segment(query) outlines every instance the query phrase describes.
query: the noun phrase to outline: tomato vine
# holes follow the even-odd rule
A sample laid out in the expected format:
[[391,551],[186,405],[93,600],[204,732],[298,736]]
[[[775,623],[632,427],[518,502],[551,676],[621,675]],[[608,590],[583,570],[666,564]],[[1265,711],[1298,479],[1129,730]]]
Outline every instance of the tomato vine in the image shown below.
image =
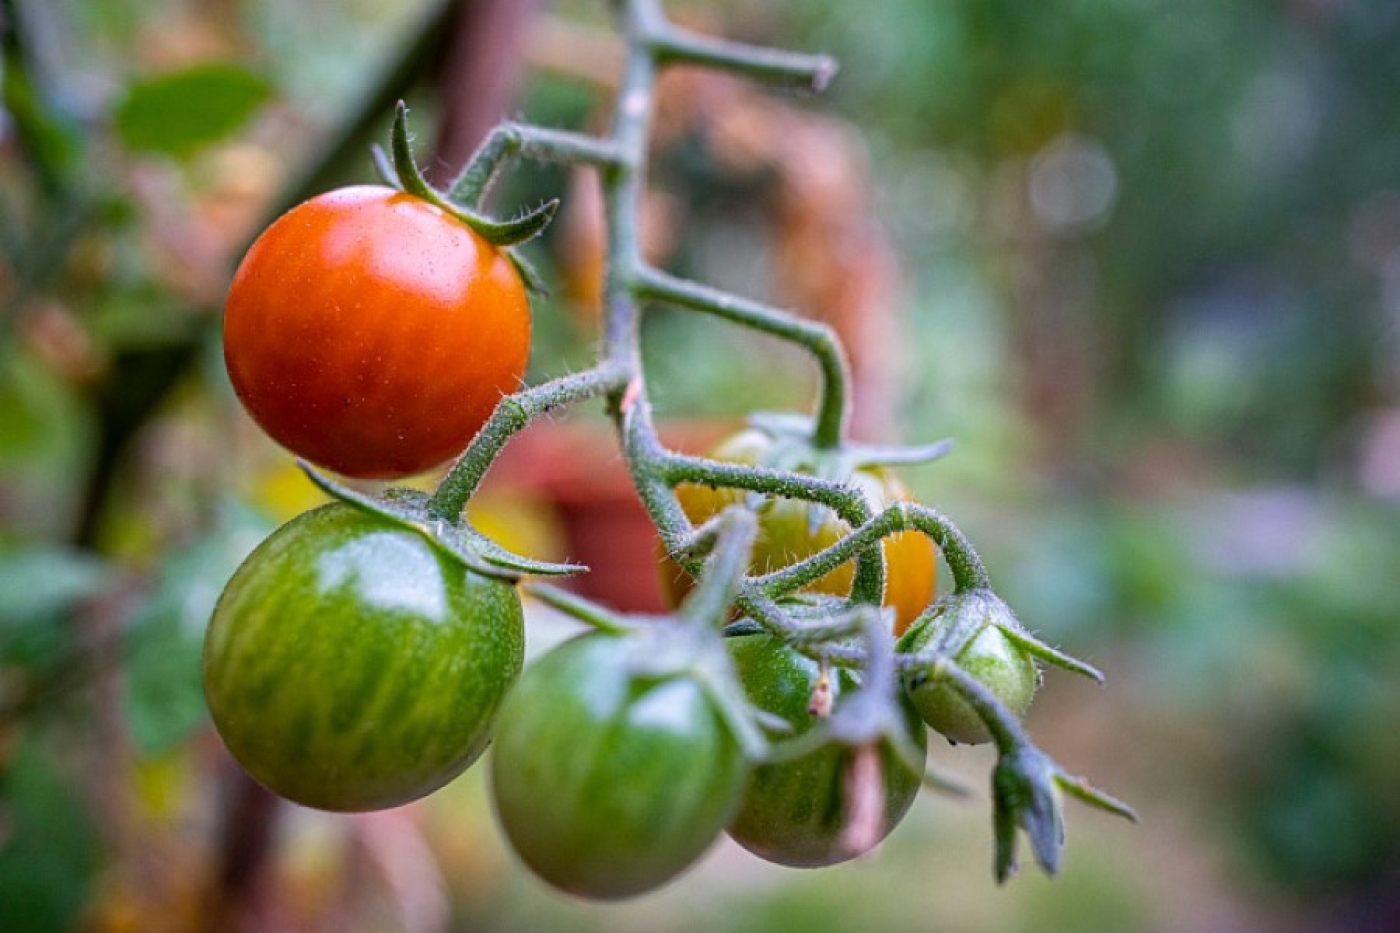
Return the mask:
[[[957,737],[989,738],[999,755],[992,779],[997,878],[1013,871],[1018,832],[1026,833],[1038,864],[1054,872],[1063,843],[1060,792],[1132,819],[1132,809],[1071,776],[1033,745],[1018,718],[1028,698],[1024,675],[1013,698],[984,654],[971,666],[971,646],[990,640],[1036,682],[1037,660],[1101,680],[1097,671],[1035,639],[994,593],[985,566],[963,532],[939,510],[910,501],[874,501],[849,479],[859,467],[927,461],[947,452],[947,444],[879,449],[847,440],[850,380],[843,347],[831,327],[649,266],[642,257],[638,230],[657,75],[679,62],[723,70],[774,84],[820,91],[837,70],[830,58],[742,45],[690,33],[668,22],[657,0],[614,0],[629,49],[610,131],[601,137],[508,121],[495,129],[444,193],[428,187],[413,163],[402,104],[381,173],[406,192],[436,205],[509,254],[528,282],[534,277],[512,246],[538,231],[553,213],[553,202],[513,220],[493,220],[482,211],[492,185],[513,162],[524,159],[593,166],[600,174],[609,230],[601,352],[591,368],[506,395],[431,496],[398,491],[374,500],[316,474],[320,485],[351,505],[424,536],[475,573],[504,578],[578,570],[510,555],[472,530],[463,516],[466,504],[510,438],[544,413],[594,400],[606,402],[632,480],[669,556],[700,582],[674,615],[658,619],[621,617],[540,583],[526,585],[538,596],[603,631],[548,662],[571,678],[588,676],[592,656],[610,672],[609,722],[578,721],[596,747],[634,751],[646,730],[637,725],[637,710],[662,694],[684,694],[687,727],[765,767],[798,760],[823,762],[814,798],[840,797],[839,832],[803,813],[792,827],[760,820],[761,832],[782,840],[812,836],[789,861],[817,864],[841,860],[872,846],[892,827],[882,822],[889,767],[904,768],[933,786],[954,791],[955,783],[926,771],[923,734],[910,738],[911,700],[931,726],[941,729],[949,703],[956,704]],[[754,425],[797,459],[739,463],[672,452],[657,436],[640,349],[642,315],[662,303],[750,328],[795,344],[809,354],[821,377],[811,416],[758,419]],[[550,859],[590,827],[567,807],[538,816],[513,795],[501,810],[509,834],[528,848],[527,861],[548,880],[581,894],[604,897],[636,893],[682,870],[734,811],[739,786],[728,771],[715,779],[723,801],[697,790],[696,817],[682,828],[684,854],[654,872],[627,853],[614,853],[616,875],[576,874]],[[742,501],[692,523],[675,490],[686,483],[796,500],[829,510],[845,524],[834,543],[822,542],[793,563],[753,575],[748,568],[757,523]],[[758,634],[800,659],[812,681],[811,728],[794,728],[790,702],[777,718],[744,698],[763,692],[751,682],[738,684],[721,634]],[[924,535],[938,547],[952,574],[952,591],[925,608],[898,644],[881,604],[887,572],[884,541],[903,534]],[[589,705],[560,683],[538,684],[527,669],[528,689],[507,699],[503,728],[523,731],[500,740],[509,766],[531,767],[531,734],[555,742],[559,731],[519,698],[538,694],[571,709]],[[845,596],[802,591],[852,561],[856,571]],[[619,801],[619,824],[646,824],[652,800]],[[587,796],[599,777],[578,773],[567,792]],[[789,784],[817,773],[810,767],[773,772]]]

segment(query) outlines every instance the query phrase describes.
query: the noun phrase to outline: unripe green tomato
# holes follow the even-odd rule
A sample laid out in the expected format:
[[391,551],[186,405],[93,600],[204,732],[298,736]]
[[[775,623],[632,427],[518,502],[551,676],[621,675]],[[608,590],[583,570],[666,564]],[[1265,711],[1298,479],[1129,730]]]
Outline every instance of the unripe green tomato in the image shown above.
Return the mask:
[[527,668],[501,711],[490,767],[492,796],[498,819],[511,846],[530,869],[548,884],[582,898],[615,899],[637,895],[665,883],[696,861],[719,836],[733,811],[749,770],[738,743],[701,685],[684,673],[659,677],[636,672],[634,637],[599,633],[581,636],[546,653]]
[[[779,570],[827,548],[849,533],[851,527],[828,508],[800,500],[766,496],[757,507],[759,526],[752,553],[751,573],[763,574]],[[884,605],[894,610],[896,635],[902,634],[932,600],[937,578],[937,552],[931,540],[917,532],[907,531],[888,536],[882,545],[886,568]],[[675,489],[679,501],[689,520],[699,525],[731,505],[749,502],[750,493],[742,490],[684,484]],[[877,466],[858,468],[846,481],[865,496],[875,511],[911,497],[907,488],[891,473]],[[771,436],[756,429],[745,429],[728,438],[711,452],[713,459],[749,465],[762,465],[775,442]],[[671,605],[678,605],[693,585],[691,579],[663,550],[661,554],[661,582]],[[834,569],[805,588],[810,592],[841,596],[849,594],[856,564],[853,560]]]
[[[985,687],[1017,717],[1023,716],[1031,704],[1040,681],[1040,673],[1033,659],[1023,648],[1011,641],[997,625],[987,624],[952,658],[963,670]],[[928,680],[908,692],[913,702],[926,724],[953,742],[975,744],[987,743],[992,737],[984,721],[949,682]],[[915,654],[928,646],[947,619],[935,617],[918,623],[900,640],[899,651]]]
[[523,622],[519,596],[513,583],[475,573],[417,533],[357,507],[336,502],[302,514],[273,533],[240,565],[220,598],[205,639],[204,689],[217,730],[232,754],[252,776],[278,794],[306,806],[335,811],[371,810],[399,805],[432,792],[462,772],[485,750],[494,714],[523,662]]
[[[840,863],[861,854],[842,846],[848,806],[846,784],[854,749],[846,744],[831,742],[799,758],[756,766],[728,832],[741,846],[769,861],[793,867],[820,867]],[[807,710],[819,673],[818,664],[769,635],[753,635],[728,639],[737,674],[752,704],[791,723],[794,736],[807,732],[820,720]],[[880,761],[884,799],[884,815],[878,838],[883,839],[904,817],[920,790],[922,775],[909,769],[886,744],[881,748]],[[909,742],[922,753],[926,747],[926,731],[907,699],[903,703]],[[839,703],[842,694],[857,688],[856,674],[846,669],[833,669],[830,680],[833,702]]]

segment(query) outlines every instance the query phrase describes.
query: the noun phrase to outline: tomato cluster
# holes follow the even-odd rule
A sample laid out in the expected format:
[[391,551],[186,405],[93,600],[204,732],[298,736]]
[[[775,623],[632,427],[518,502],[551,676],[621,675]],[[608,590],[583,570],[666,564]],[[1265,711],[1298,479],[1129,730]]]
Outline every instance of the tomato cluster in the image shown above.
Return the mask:
[[[232,755],[267,788],[306,806],[339,811],[392,807],[433,792],[477,760],[492,740],[491,793],[501,828],[522,861],[544,881],[578,896],[611,900],[651,890],[689,867],[724,832],[764,860],[815,868],[850,859],[885,837],[910,809],[923,777],[909,756],[926,752],[926,724],[956,743],[987,741],[988,727],[960,690],[919,664],[931,653],[954,663],[1013,715],[1022,715],[1038,684],[1038,668],[995,603],[959,592],[934,602],[938,552],[924,533],[900,532],[883,540],[884,594],[901,658],[915,658],[901,693],[890,676],[887,721],[862,739],[828,728],[827,715],[867,691],[861,670],[818,664],[811,651],[765,633],[718,641],[719,618],[704,629],[723,668],[719,675],[678,651],[673,636],[695,620],[680,615],[581,636],[546,653],[523,671],[523,612],[516,584],[411,518],[358,501],[335,502],[293,519],[262,543],[235,573],[218,603],[206,637],[203,680],[213,721]],[[423,471],[459,453],[524,373],[531,325],[524,286],[511,258],[456,215],[425,199],[386,188],[356,187],[313,198],[280,218],[253,245],[234,279],[225,315],[225,355],[233,387],[253,417],[275,440],[312,462],[354,477],[389,478]],[[756,511],[757,532],[748,572],[765,575],[816,554],[850,534],[851,526],[822,505],[734,489],[684,485],[675,491],[686,515],[698,526],[732,505]],[[714,450],[717,460],[824,476],[855,488],[875,515],[909,494],[879,466],[833,460],[772,433],[749,428]],[[785,740],[810,742],[797,757],[755,761],[756,728],[748,717],[786,724]],[[853,585],[853,561],[814,581],[800,598],[845,597]],[[668,556],[662,573],[678,605],[693,584]]]
[[[473,569],[420,530],[355,504],[333,503],[297,517],[264,541],[235,573],[218,604],[207,635],[204,676],[211,714],[228,748],[254,777],[289,800],[328,810],[365,810],[398,805],[438,789],[477,759],[493,736],[492,796],[503,832],[528,868],[552,885],[578,896],[606,899],[632,896],[660,885],[692,864],[722,832],[763,859],[794,867],[822,867],[852,858],[890,832],[911,806],[922,778],[884,742],[877,751],[881,816],[862,847],[848,839],[859,748],[836,736],[795,758],[749,762],[707,682],[687,668],[656,668],[650,659],[665,652],[666,627],[581,636],[543,655],[523,672],[522,606],[514,583]],[[749,705],[788,725],[788,738],[801,738],[823,721],[811,702],[822,691],[836,708],[862,688],[856,670],[823,667],[791,645],[767,634],[728,638],[729,661]],[[967,629],[953,659],[1016,714],[1023,712],[1039,678],[1033,661],[990,620],[964,619],[984,603],[954,596],[924,613],[897,645],[902,654],[914,654],[947,641],[949,627]],[[982,719],[944,682],[919,680],[900,700],[906,746],[924,752],[926,723],[955,742],[986,741]],[[785,527],[792,553],[815,553],[829,530],[811,523]],[[898,589],[901,564],[891,565],[891,587]]]

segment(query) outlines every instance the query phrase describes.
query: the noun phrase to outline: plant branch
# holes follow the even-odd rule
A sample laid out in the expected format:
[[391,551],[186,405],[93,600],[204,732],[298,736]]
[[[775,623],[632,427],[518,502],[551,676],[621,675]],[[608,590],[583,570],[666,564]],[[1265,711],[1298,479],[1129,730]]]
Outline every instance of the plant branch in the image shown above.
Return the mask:
[[805,54],[748,45],[694,33],[668,24],[649,37],[648,44],[659,62],[666,64],[690,64],[740,74],[768,84],[795,87],[818,92],[825,89],[838,70],[837,62],[829,56]]
[[698,283],[685,280],[648,267],[639,270],[638,292],[641,298],[663,301],[728,320],[798,344],[812,354],[821,370],[822,386],[813,438],[814,445],[820,449],[839,446],[844,432],[848,406],[849,369],[840,340],[829,325],[799,318],[775,308]]
[[766,575],[754,578],[756,584],[771,596],[780,596],[805,586],[871,548],[876,542],[895,533],[912,530],[927,535],[939,546],[952,571],[956,590],[962,592],[988,587],[988,576],[980,558],[957,526],[935,509],[907,502],[897,502],[831,546],[803,560]]
[[568,164],[586,164],[608,171],[622,162],[622,154],[612,141],[585,134],[513,122],[507,122],[496,127],[473,155],[457,179],[450,185],[448,199],[470,209],[478,208],[507,163],[520,158]]
[[471,496],[507,442],[535,418],[557,408],[605,395],[625,382],[626,373],[605,362],[595,368],[560,378],[504,397],[490,418],[440,484],[428,503],[432,513],[451,522],[457,521]]

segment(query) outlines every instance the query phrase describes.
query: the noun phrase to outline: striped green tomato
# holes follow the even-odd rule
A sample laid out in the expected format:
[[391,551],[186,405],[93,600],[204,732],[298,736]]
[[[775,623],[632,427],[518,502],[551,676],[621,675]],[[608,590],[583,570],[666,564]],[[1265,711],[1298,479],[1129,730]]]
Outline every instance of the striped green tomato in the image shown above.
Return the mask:
[[[863,853],[848,840],[851,768],[855,749],[831,740],[803,756],[755,766],[739,808],[727,831],[733,840],[765,860],[792,867],[811,868],[840,864]],[[819,676],[818,663],[772,637],[761,634],[728,639],[729,650],[741,683],[754,706],[787,721],[796,736],[811,730],[819,720],[808,708]],[[879,753],[879,773],[882,784],[883,818],[866,843],[871,845],[883,839],[905,816],[919,793],[922,775],[906,766],[885,742]],[[926,749],[926,731],[908,700],[902,702],[907,738],[920,753]],[[835,703],[858,686],[856,673],[840,667],[830,674],[831,695]]]
[[462,772],[485,750],[496,709],[520,670],[523,657],[523,622],[519,596],[512,582],[477,574],[415,532],[354,506],[336,502],[297,516],[264,541],[236,571],[218,602],[205,640],[204,689],[217,730],[232,754],[252,776],[278,794],[306,806],[335,811],[373,810],[398,805],[432,792]]
[[702,685],[687,673],[648,674],[637,663],[659,647],[628,636],[597,633],[579,637],[548,652],[528,667],[503,707],[491,760],[492,794],[498,819],[512,847],[531,870],[554,887],[583,898],[614,899],[634,896],[663,884],[697,860],[721,833],[738,800],[748,769],[741,748]]

